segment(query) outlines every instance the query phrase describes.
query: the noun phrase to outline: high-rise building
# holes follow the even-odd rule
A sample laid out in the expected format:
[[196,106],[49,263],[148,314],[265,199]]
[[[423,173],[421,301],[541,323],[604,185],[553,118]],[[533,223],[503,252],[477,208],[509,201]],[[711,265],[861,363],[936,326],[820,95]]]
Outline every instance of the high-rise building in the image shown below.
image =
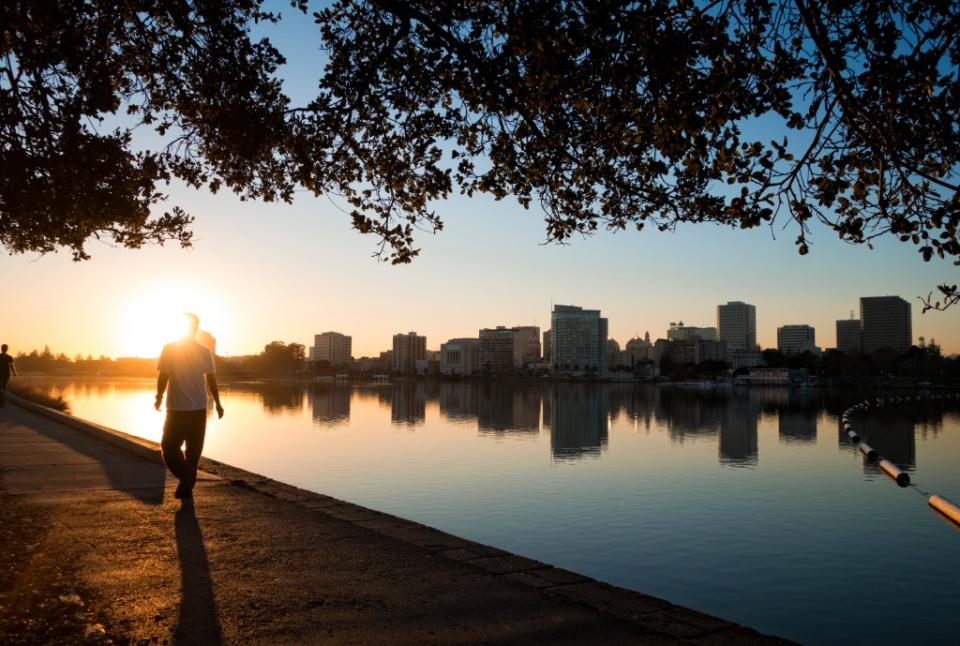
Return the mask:
[[805,324],[778,326],[777,333],[778,350],[785,354],[801,354],[805,352],[817,353],[817,349],[815,342],[815,331],[813,327]]
[[883,296],[879,297],[861,297],[860,302],[860,317],[862,328],[862,352],[871,353],[882,348],[891,348],[902,353],[912,346],[912,315],[910,302],[896,296]]
[[690,341],[701,340],[710,341],[714,341],[718,340],[718,335],[717,328],[713,327],[703,327],[685,326],[682,321],[678,323],[671,322],[667,334],[667,340]]
[[395,372],[413,373],[416,369],[416,361],[426,360],[426,337],[417,335],[414,331],[407,334],[397,334],[393,335],[392,367]]
[[551,340],[552,344],[551,359],[555,368],[562,371],[587,371],[602,374],[606,374],[608,319],[601,317],[599,310],[585,310],[579,306],[555,305],[551,317]]
[[499,326],[492,329],[482,329],[479,333],[479,369],[485,372],[502,374],[521,369],[526,365],[540,362],[540,329],[535,326],[521,326],[511,327]]
[[326,361],[332,366],[340,366],[350,364],[352,360],[352,337],[331,331],[315,335],[314,344],[309,351],[309,361]]
[[460,375],[465,376],[473,374],[478,368],[478,361],[479,339],[473,338],[452,339],[441,345],[440,356],[440,373],[448,375]]
[[547,329],[543,334],[542,357],[544,362],[551,362],[551,353],[552,347],[551,336],[551,330]]
[[717,317],[720,340],[726,342],[728,352],[733,353],[738,351],[753,352],[757,351],[756,334],[756,310],[755,306],[739,301],[733,301],[717,307]]
[[862,350],[862,332],[860,319],[836,320],[836,348],[841,352],[849,354],[859,354]]
[[493,329],[486,328],[479,331],[479,370],[486,373],[497,374],[508,374],[518,367],[515,352],[516,333],[514,329],[499,326]]

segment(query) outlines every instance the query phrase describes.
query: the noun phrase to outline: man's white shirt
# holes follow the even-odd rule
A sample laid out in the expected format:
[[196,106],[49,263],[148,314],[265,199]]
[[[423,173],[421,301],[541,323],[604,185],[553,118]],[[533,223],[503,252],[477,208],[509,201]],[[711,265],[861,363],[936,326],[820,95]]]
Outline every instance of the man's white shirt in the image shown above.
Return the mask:
[[205,375],[215,373],[215,365],[210,351],[192,339],[183,339],[164,346],[157,367],[158,371],[165,373],[169,376],[166,405],[167,411],[189,411],[206,409],[207,401],[207,393],[205,383]]

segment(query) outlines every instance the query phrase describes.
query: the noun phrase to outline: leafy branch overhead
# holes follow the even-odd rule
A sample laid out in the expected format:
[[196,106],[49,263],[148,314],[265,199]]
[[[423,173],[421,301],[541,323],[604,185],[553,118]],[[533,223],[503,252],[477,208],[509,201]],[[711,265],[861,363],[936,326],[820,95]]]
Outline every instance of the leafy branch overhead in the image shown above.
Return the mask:
[[[682,222],[715,222],[746,229],[776,222],[792,224],[800,254],[808,252],[810,225],[819,221],[853,244],[889,235],[916,246],[922,257],[960,260],[960,38],[960,5],[949,0],[840,2],[736,0],[707,2],[340,0],[312,14],[301,1],[284,20],[315,20],[327,58],[315,100],[296,106],[281,92],[282,57],[270,43],[250,36],[256,22],[280,20],[253,0],[53,3],[11,0],[0,8],[4,36],[0,76],[0,130],[3,171],[0,188],[0,240],[12,252],[70,249],[80,259],[90,236],[132,247],[173,239],[188,245],[190,217],[179,209],[151,216],[164,197],[158,188],[175,177],[195,186],[226,187],[248,198],[289,201],[297,188],[345,196],[356,228],[379,237],[381,253],[394,262],[409,262],[416,254],[414,232],[442,227],[432,204],[456,191],[509,197],[544,210],[548,240],[559,241],[600,228],[671,228]],[[144,125],[159,135],[140,137]]]

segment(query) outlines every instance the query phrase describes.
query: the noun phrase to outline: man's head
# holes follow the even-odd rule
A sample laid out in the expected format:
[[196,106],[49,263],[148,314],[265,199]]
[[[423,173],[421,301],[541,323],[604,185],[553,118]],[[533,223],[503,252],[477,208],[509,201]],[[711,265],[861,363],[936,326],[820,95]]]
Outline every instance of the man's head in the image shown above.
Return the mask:
[[186,322],[186,336],[190,338],[194,338],[199,327],[199,320],[198,316],[192,313],[184,313],[184,317]]
[[3,344],[1,345],[0,346],[0,352],[4,352],[3,353],[7,352],[8,348],[8,346],[7,344]]

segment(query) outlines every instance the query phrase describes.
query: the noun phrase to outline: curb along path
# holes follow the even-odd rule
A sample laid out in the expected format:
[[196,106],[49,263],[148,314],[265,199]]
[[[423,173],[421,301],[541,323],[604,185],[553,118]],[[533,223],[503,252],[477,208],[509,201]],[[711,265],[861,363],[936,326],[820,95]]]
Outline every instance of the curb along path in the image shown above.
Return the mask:
[[[16,406],[0,410],[0,494],[23,510],[38,533],[35,551],[15,563],[12,583],[0,588],[0,615],[42,613],[37,608],[72,606],[83,610],[82,632],[88,640],[194,643],[669,643],[785,643],[727,621],[436,530],[417,523],[298,488],[206,458],[194,505],[182,507],[171,495],[173,484],[165,475],[156,444],[11,397]],[[77,589],[24,606],[33,580],[52,568],[69,572],[66,582]],[[18,619],[17,627],[45,634],[35,620]],[[0,642],[9,642],[3,622],[0,617]]]

